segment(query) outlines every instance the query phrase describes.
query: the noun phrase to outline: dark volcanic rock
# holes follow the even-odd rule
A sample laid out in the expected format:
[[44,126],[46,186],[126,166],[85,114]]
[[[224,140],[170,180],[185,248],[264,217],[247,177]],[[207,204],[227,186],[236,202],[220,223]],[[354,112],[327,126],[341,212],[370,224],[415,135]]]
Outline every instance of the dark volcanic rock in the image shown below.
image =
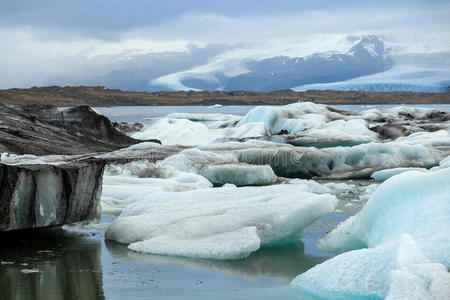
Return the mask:
[[29,164],[21,165],[0,163],[0,231],[5,231],[43,227],[66,224],[81,221],[93,220],[98,216],[101,210],[99,201],[101,193],[102,181],[102,176],[105,164],[103,160],[93,158],[76,161],[51,164]]
[[97,113],[87,106],[82,106],[59,110],[55,106],[44,105],[22,106],[0,104],[0,152],[6,152],[20,154],[46,155],[51,154],[81,154],[95,152],[105,152],[112,151],[142,142],[131,138],[114,128],[109,119]]

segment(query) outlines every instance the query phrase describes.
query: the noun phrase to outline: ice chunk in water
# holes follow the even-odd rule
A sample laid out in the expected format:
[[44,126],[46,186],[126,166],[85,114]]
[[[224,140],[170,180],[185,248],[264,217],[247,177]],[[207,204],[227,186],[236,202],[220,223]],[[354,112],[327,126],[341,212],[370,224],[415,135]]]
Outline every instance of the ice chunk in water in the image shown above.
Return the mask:
[[305,227],[317,219],[334,210],[337,200],[335,196],[326,194],[319,195],[309,192],[307,184],[283,184],[263,187],[225,188],[204,189],[184,192],[164,192],[148,194],[127,207],[119,218],[106,230],[106,238],[128,244],[130,249],[142,252],[212,259],[231,259],[244,258],[261,247],[289,243],[297,241]]
[[332,299],[351,298],[389,297],[395,299],[412,297],[418,299],[446,299],[450,298],[449,287],[450,278],[446,268],[450,267],[450,167],[432,172],[423,172],[411,171],[394,176],[382,183],[359,214],[345,221],[319,241],[319,246],[324,249],[339,252],[350,251],[333,258],[313,268],[294,279],[292,285],[305,293]]
[[228,183],[238,186],[259,185],[267,185],[275,183],[277,179],[277,177],[269,165],[259,165],[237,164],[221,164],[217,165],[211,165],[203,167],[199,173],[215,185],[222,185]]
[[373,173],[370,178],[376,179],[375,180],[380,182],[384,181],[393,176],[409,171],[416,171],[425,172],[428,170],[424,168],[416,168],[410,167],[412,168],[397,168],[381,170]]

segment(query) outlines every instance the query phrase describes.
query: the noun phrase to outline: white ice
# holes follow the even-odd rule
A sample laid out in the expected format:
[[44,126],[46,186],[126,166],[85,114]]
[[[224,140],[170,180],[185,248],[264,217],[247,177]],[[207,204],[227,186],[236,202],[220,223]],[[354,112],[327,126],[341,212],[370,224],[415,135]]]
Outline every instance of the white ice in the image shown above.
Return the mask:
[[334,210],[337,200],[334,196],[326,194],[319,195],[309,192],[307,184],[283,184],[263,187],[229,187],[197,190],[178,193],[174,192],[162,192],[149,194],[127,207],[119,218],[107,229],[106,238],[128,244],[130,249],[141,252],[211,259],[236,259],[245,257],[262,247],[283,244],[297,241],[305,227],[317,219]]
[[212,187],[211,183],[203,177],[192,173],[186,173],[177,171],[169,167],[164,167],[143,161],[138,161],[122,165],[110,165],[106,167],[103,182],[101,202],[103,213],[115,215],[120,214],[125,207],[131,203],[139,200],[149,194],[164,191],[184,191]]
[[205,124],[184,119],[175,119],[163,118],[153,123],[146,126],[140,131],[132,135],[133,138],[140,139],[157,139],[161,141],[163,145],[179,145],[192,146],[204,144],[207,144],[217,139],[224,138],[236,138],[255,137],[266,136],[267,134],[263,124],[259,123],[249,123],[242,127],[216,128],[210,129]]
[[216,185],[233,184],[237,186],[260,185],[267,185],[275,183],[277,179],[277,177],[269,165],[258,165],[236,164],[220,164],[216,165],[203,166],[199,173],[201,175],[211,182]]
[[424,168],[393,168],[391,169],[386,169],[375,172],[371,175],[371,179],[372,178],[376,181],[380,182],[384,181],[393,176],[409,171],[416,171],[425,172],[428,170]]
[[329,299],[367,298],[374,297],[394,299],[450,299],[450,277],[447,269],[450,265],[450,167],[432,172],[422,172],[412,171],[393,176],[380,185],[360,213],[343,222],[334,230],[319,241],[319,246],[326,250],[340,252],[348,251],[310,269],[293,280],[291,285],[304,293]]

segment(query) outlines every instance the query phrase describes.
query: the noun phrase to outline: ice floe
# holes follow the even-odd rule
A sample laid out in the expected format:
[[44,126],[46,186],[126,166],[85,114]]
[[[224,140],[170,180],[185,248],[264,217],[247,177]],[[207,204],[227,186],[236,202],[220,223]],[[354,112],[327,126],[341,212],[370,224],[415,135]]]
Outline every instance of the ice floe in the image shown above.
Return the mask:
[[263,187],[231,187],[195,190],[180,193],[172,192],[163,192],[148,194],[127,207],[122,214],[106,231],[106,238],[128,244],[130,249],[140,252],[200,258],[219,259],[236,259],[245,257],[262,247],[284,244],[297,241],[305,227],[333,210],[337,203],[336,197],[328,194],[316,194],[309,192],[308,184],[282,184]]
[[[327,178],[369,178],[372,173],[383,169],[401,167],[420,167],[429,168],[437,165],[443,157],[442,153],[430,147],[417,143],[413,143],[406,139],[404,141],[381,143],[369,143],[351,147],[338,147],[319,149],[312,147],[296,147],[291,145],[252,140],[245,142],[231,142],[198,146],[198,147],[184,150],[179,153],[164,160],[161,164],[171,166],[181,171],[199,173],[204,166],[224,164],[235,164],[270,165],[277,176],[308,178],[316,176]],[[445,143],[450,140],[449,133],[445,132],[445,138],[423,140],[428,142]]]
[[231,184],[238,186],[261,185],[267,185],[275,183],[277,179],[277,177],[270,166],[266,165],[229,164],[220,164],[218,165],[211,165],[203,167],[200,171],[200,174],[211,182],[216,185]]
[[126,206],[141,199],[150,194],[163,191],[172,191],[177,192],[205,188],[209,188],[213,186],[207,179],[197,174],[180,172],[169,167],[165,167],[144,161],[138,161],[120,165],[110,165],[106,167],[105,173],[103,179],[103,190],[101,200],[102,209],[104,214],[119,215]]
[[141,131],[137,132],[132,135],[133,138],[145,140],[148,139],[158,139],[165,145],[177,145],[194,146],[203,144],[207,144],[217,139],[224,138],[240,138],[266,136],[267,134],[263,124],[261,123],[249,123],[242,127],[215,128],[211,129],[204,124],[203,123],[191,121],[187,119],[177,119],[163,118],[153,123],[145,126]]
[[424,168],[394,168],[392,169],[387,169],[378,171],[373,173],[371,176],[374,180],[381,182],[386,180],[391,177],[408,171],[418,171],[425,172],[428,170]]
[[448,299],[450,295],[450,276],[447,270],[450,266],[450,184],[450,167],[432,172],[422,172],[412,171],[393,176],[380,185],[360,213],[348,219],[319,241],[319,246],[326,250],[340,252],[348,251],[312,268],[292,281],[292,286],[305,294],[328,299],[373,298],[404,299]]

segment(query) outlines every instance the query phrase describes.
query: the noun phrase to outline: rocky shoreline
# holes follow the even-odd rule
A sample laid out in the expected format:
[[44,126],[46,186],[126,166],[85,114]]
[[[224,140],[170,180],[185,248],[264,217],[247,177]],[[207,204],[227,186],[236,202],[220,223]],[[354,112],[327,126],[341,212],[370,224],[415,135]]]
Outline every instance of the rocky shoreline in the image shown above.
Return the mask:
[[130,92],[98,86],[63,87],[55,86],[48,87],[34,87],[27,89],[15,89],[0,90],[0,103],[6,103],[19,105],[42,104],[61,106],[77,106],[81,105],[98,106],[159,105],[211,105],[215,104],[228,105],[282,105],[299,102],[311,102],[325,104],[450,104],[450,93],[423,93],[401,92],[380,92],[324,91],[314,90],[303,92],[297,92],[290,90],[284,90],[268,92],[234,91],[228,92],[216,91],[212,92],[204,91],[150,92]]

